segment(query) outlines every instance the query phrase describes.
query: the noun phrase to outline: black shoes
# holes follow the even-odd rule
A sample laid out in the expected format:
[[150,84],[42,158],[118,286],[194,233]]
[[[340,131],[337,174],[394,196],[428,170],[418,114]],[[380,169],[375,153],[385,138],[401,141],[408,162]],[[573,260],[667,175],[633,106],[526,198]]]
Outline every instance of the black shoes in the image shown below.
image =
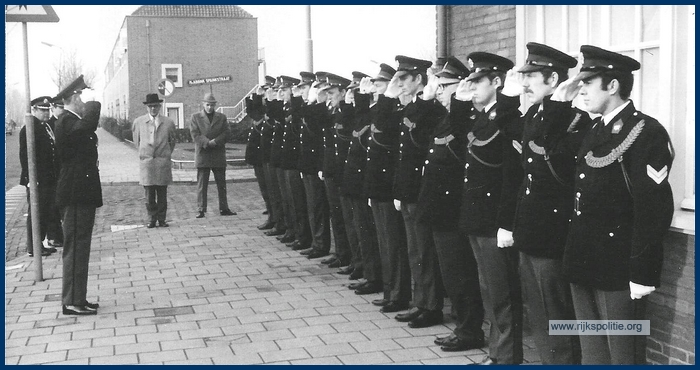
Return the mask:
[[302,250],[300,253],[300,255],[308,256],[310,254],[315,250],[312,248],[308,248],[310,249]]
[[326,252],[317,250],[312,250],[307,256],[308,259],[313,259],[328,256],[330,252]]
[[322,264],[324,264],[328,265],[332,263],[337,260],[337,257],[335,255],[331,255],[330,257],[321,261]]
[[267,230],[272,229],[275,225],[275,223],[269,220],[264,223],[256,227],[260,230]]
[[286,230],[282,230],[274,228],[269,230],[264,233],[267,236],[275,236],[282,235],[284,234]]
[[376,299],[371,302],[373,305],[382,307],[385,306],[390,303],[390,301],[386,299],[382,298],[380,299]]
[[237,213],[230,210],[231,209],[227,209],[225,210],[221,210],[220,213],[221,216],[232,216],[237,215]]
[[441,350],[447,352],[451,352],[464,351],[472,349],[478,349],[483,347],[484,343],[483,339],[479,340],[472,340],[462,339],[456,336],[451,338],[444,341],[441,345]]
[[336,272],[339,274],[344,275],[348,275],[352,274],[355,270],[354,266],[350,265],[349,266],[343,267],[342,267]]
[[204,218],[205,216],[205,212],[203,211],[199,211],[195,217],[198,218]]
[[309,250],[309,252],[311,247],[310,245],[306,245],[299,243],[293,246],[292,245],[292,250],[295,251],[300,251]]
[[356,282],[348,285],[348,288],[352,290],[355,290],[365,285],[368,282]]
[[148,228],[155,228],[156,226],[156,221],[151,221],[145,226]]
[[408,302],[402,302],[392,301],[380,308],[380,312],[385,313],[389,313],[401,311],[409,309],[409,305]]
[[290,243],[297,239],[296,238],[292,233],[288,233],[290,234],[285,234],[280,238],[279,236],[278,239],[279,241],[286,244],[286,243]]
[[[42,250],[41,255],[45,257],[45,256],[49,256],[54,252],[50,251],[53,250],[55,253],[56,249],[54,248],[50,248],[52,249],[42,247]],[[31,257],[33,257],[33,251],[28,251],[27,254]]]
[[169,224],[165,221],[158,221],[158,226],[161,227],[169,227]]
[[355,268],[349,275],[349,279],[351,280],[355,280],[359,279],[363,277],[363,273],[362,269],[358,268]]
[[89,309],[95,310],[99,308],[99,303],[91,303],[86,301],[84,305],[86,307]]
[[416,310],[412,310],[406,313],[398,314],[395,316],[395,320],[399,321],[400,322],[409,322],[414,319],[421,315],[426,310],[419,308],[414,309]]
[[98,310],[89,308],[86,306],[71,306],[63,305],[62,308],[62,313],[65,315],[96,315]]
[[443,321],[443,315],[442,311],[432,311],[424,310],[418,316],[412,319],[408,323],[409,328],[423,328],[441,324]]
[[450,341],[457,337],[456,336],[454,333],[450,334],[450,335],[442,337],[438,337],[434,340],[434,344],[441,346],[445,343]]
[[327,267],[332,268],[339,268],[344,266],[348,266],[340,261],[339,259],[336,259],[327,265],[329,266]]
[[354,290],[356,295],[364,295],[378,293],[383,291],[383,288],[381,284],[374,282],[368,282]]

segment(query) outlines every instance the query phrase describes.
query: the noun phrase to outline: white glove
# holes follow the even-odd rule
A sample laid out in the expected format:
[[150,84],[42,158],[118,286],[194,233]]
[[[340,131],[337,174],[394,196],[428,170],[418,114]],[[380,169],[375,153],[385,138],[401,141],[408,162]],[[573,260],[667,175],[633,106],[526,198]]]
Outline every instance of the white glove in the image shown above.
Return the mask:
[[370,208],[371,208],[371,199],[368,198],[367,203]]
[[317,173],[319,179],[322,181],[324,180],[323,171],[318,171],[318,175]]
[[497,234],[497,246],[500,248],[505,248],[510,247],[514,244],[513,235],[512,231],[504,230],[506,229],[499,228]]
[[648,295],[657,289],[653,286],[646,286],[634,283],[635,282],[630,281],[629,283],[630,291],[630,296],[632,300],[636,299],[640,299],[645,296]]
[[399,200],[394,199],[394,206],[397,211],[401,211],[401,201]]
[[520,76],[516,69],[512,69],[507,72],[503,87],[501,91],[503,95],[507,96],[512,97],[518,96],[524,93],[524,88],[520,80]]
[[473,96],[473,91],[471,91],[471,83],[465,79],[465,80],[460,81],[460,82],[455,93],[455,98],[461,101],[471,101]]
[[361,94],[369,94],[374,86],[372,81],[370,77],[363,77],[360,82],[359,90]]
[[313,87],[309,89],[308,94],[307,100],[309,104],[310,104],[314,103],[317,99],[318,95],[318,89],[314,87]]
[[394,75],[388,85],[387,89],[384,93],[385,96],[389,98],[397,98],[401,93],[401,91],[399,85],[399,79],[400,78],[395,75]]

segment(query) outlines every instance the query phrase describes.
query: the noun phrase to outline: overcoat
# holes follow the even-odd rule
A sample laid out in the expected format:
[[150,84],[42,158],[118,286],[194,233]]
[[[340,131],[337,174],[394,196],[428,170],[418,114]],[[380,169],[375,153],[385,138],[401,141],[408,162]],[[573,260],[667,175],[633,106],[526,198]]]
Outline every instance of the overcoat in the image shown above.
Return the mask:
[[[195,167],[226,168],[226,152],[225,145],[229,129],[227,118],[224,114],[215,111],[211,122],[203,110],[191,116],[189,124],[190,133],[195,144]],[[215,147],[210,147],[208,143],[212,138],[216,143]]]
[[[132,126],[132,130],[134,143],[138,151],[140,167],[140,184],[144,186],[160,186],[169,185],[172,181],[172,165],[171,158],[176,142],[174,122],[170,118],[160,115],[155,118],[160,122],[157,128],[152,120],[150,115],[146,114],[135,119]],[[153,142],[150,142],[149,137],[153,134]]]

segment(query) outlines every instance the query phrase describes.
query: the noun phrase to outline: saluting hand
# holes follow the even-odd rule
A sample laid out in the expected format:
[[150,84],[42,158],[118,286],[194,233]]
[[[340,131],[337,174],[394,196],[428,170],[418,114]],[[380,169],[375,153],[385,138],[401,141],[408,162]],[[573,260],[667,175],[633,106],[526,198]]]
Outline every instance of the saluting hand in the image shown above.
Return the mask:
[[439,78],[434,75],[430,74],[427,83],[423,89],[422,99],[428,101],[433,100],[435,97],[438,89],[439,83]]
[[260,85],[258,85],[255,91],[255,94],[260,96],[264,95],[266,90]]
[[455,92],[455,98],[461,101],[471,101],[473,96],[473,93],[471,89],[471,82],[470,82],[465,79],[461,81],[460,82]]
[[371,93],[374,86],[373,82],[372,82],[370,77],[364,77],[360,80],[360,84],[359,87],[360,93],[365,94]]
[[384,95],[389,98],[397,98],[400,94],[399,79],[395,74],[394,76],[389,83],[386,91],[385,91]]
[[345,95],[345,99],[344,99],[346,104],[354,104],[354,90],[352,89],[348,89]]
[[501,92],[504,95],[512,97],[518,96],[524,93],[524,88],[522,84],[519,79],[520,78],[519,73],[514,67],[506,73],[506,77],[504,82],[504,86]]
[[296,97],[300,97],[302,94],[302,90],[296,85],[292,87],[292,96]]
[[265,93],[265,98],[267,101],[271,101],[275,99],[275,93],[273,89],[272,88],[268,88],[264,93]]
[[579,79],[571,78],[567,80],[562,82],[561,82],[555,90],[551,98],[552,101],[559,101],[561,102],[572,101],[576,98],[582,86]]

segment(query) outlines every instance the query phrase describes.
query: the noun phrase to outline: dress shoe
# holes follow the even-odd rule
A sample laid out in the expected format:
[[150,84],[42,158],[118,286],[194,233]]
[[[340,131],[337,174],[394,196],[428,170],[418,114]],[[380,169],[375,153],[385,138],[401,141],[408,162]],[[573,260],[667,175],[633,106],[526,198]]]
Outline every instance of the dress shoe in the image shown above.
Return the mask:
[[296,238],[293,234],[287,234],[278,240],[282,243],[290,243],[297,239]]
[[349,275],[349,279],[351,280],[355,280],[359,279],[363,277],[363,273],[362,269],[356,268],[358,269],[354,269]]
[[205,212],[203,211],[199,211],[197,215],[194,217],[199,218],[204,218],[205,216]]
[[398,314],[395,316],[395,320],[399,321],[400,322],[409,322],[414,319],[421,315],[425,310],[420,308],[415,308],[406,313]]
[[294,240],[294,241],[290,243],[286,243],[285,246],[289,248],[293,248],[298,245],[300,245],[300,244],[299,240]]
[[300,256],[301,255],[307,256],[314,251],[313,247],[308,249],[303,250],[300,252]]
[[46,248],[42,248],[47,251],[51,254],[56,252],[58,250],[55,248],[50,247]]
[[327,252],[316,250],[312,250],[312,252],[307,255],[307,258],[310,259],[314,259],[327,256],[330,254]]
[[408,322],[408,326],[411,328],[423,328],[432,326],[440,324],[443,322],[443,315],[442,311],[430,311],[426,310],[417,317],[413,319]]
[[169,224],[165,221],[159,221],[158,224],[159,227],[169,227]]
[[155,228],[156,226],[156,221],[151,221],[145,226],[148,228]]
[[[382,285],[376,282],[367,282],[367,283],[360,287],[355,290],[355,294],[360,295],[364,295],[378,293],[383,291],[383,289]],[[384,308],[387,306],[383,307]]]
[[411,306],[406,302],[401,302],[391,301],[380,309],[380,312],[385,313],[389,313],[407,310]]
[[434,340],[434,344],[438,345],[442,346],[441,345],[454,339],[457,336],[453,333],[447,336],[439,337],[438,337]]
[[337,272],[338,274],[345,275],[350,275],[355,270],[354,266],[350,265],[349,266],[343,267],[340,268]]
[[497,365],[497,361],[494,359],[489,357],[485,357],[481,362],[477,363],[469,364],[470,365]]
[[292,246],[292,250],[297,251],[311,250],[310,249],[311,247],[312,246],[299,243],[293,247]]
[[322,264],[326,264],[327,265],[331,263],[332,263],[337,260],[337,256],[335,255],[331,255],[330,257],[321,261]]
[[227,209],[225,210],[221,210],[220,213],[221,216],[230,216],[237,215],[237,213],[230,210],[231,209]]
[[64,315],[96,315],[98,311],[91,309],[86,308],[88,307],[82,306],[69,306],[63,305],[62,307],[62,311]]
[[[41,256],[50,256],[52,253],[48,250],[46,248],[42,248]],[[26,253],[31,257],[33,257],[33,251],[30,251]]]
[[478,349],[484,347],[484,340],[472,340],[462,339],[458,337],[455,337],[450,340],[444,342],[441,346],[441,350],[447,352],[451,352],[464,351],[472,349]]
[[285,232],[285,230],[282,230],[274,228],[270,230],[269,230],[264,233],[267,236],[274,236],[283,235]]
[[275,224],[275,223],[269,220],[264,223],[256,227],[260,230],[268,230],[273,228]]
[[362,282],[358,282],[352,283],[348,285],[348,288],[352,290],[355,290],[365,285],[368,282],[363,281]]
[[373,305],[382,307],[385,306],[390,303],[390,301],[386,299],[382,298],[380,299],[376,299],[371,302]]
[[338,268],[346,266],[348,266],[348,264],[344,263],[339,259],[336,259],[336,260],[332,262],[329,264],[328,265],[329,268]]
[[85,307],[89,309],[96,310],[98,307],[99,309],[99,303],[91,303],[86,301],[84,304]]
[[48,244],[49,247],[52,247],[59,248],[63,247],[63,243],[55,240],[48,240],[47,244]]

